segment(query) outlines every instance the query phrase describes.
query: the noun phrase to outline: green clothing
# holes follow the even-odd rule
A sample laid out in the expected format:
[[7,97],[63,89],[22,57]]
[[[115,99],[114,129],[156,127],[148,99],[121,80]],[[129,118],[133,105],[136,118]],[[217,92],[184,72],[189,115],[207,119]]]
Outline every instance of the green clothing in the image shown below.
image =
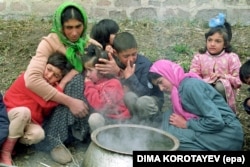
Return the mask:
[[[67,47],[66,54],[66,56],[69,61],[74,67],[77,71],[82,72],[83,68],[81,56],[84,54],[84,49],[89,39],[89,38],[87,35],[87,26],[88,20],[87,15],[84,9],[79,5],[72,2],[63,2],[57,9],[53,17],[53,22],[51,32],[56,33],[59,37],[60,41]],[[63,27],[61,18],[63,13],[66,8],[71,7],[71,6],[79,10],[82,16],[83,20],[83,25],[84,27],[83,32],[81,36],[78,41],[74,42],[74,43],[68,40],[66,36],[63,33]]]
[[187,129],[178,128],[174,126],[169,124],[169,117],[172,113],[172,111],[168,111],[164,113],[163,124],[162,128],[166,131],[172,134],[177,137],[180,141],[180,145],[179,150],[205,150],[209,151],[228,150],[226,151],[235,150],[241,150],[243,145],[243,140],[244,136],[242,126],[240,122],[237,118],[235,114],[225,101],[223,97],[211,86],[201,80],[193,78],[185,78],[181,83],[178,90],[182,104],[182,106],[185,110],[198,116],[198,118],[193,118],[187,121]]

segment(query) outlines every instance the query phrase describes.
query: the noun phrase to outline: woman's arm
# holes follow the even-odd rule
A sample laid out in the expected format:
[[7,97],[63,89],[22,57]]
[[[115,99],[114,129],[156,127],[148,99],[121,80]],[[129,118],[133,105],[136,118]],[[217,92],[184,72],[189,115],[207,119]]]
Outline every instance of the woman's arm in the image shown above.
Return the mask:
[[51,100],[56,102],[60,104],[66,105],[71,111],[74,115],[80,117],[84,117],[88,112],[88,108],[86,104],[82,100],[76,99],[56,90],[56,89],[44,80],[43,75],[44,70],[47,63],[48,57],[54,52],[59,50],[60,51],[64,53],[65,52],[65,48],[63,46],[60,42],[57,36],[50,35],[49,37],[43,38],[39,45],[37,49],[36,54],[31,60],[28,66],[24,76],[25,82],[26,87],[31,90],[46,101]]
[[63,91],[65,87],[70,80],[72,80],[73,77],[79,73],[79,72],[74,69],[73,69],[63,77],[59,84],[59,86]]

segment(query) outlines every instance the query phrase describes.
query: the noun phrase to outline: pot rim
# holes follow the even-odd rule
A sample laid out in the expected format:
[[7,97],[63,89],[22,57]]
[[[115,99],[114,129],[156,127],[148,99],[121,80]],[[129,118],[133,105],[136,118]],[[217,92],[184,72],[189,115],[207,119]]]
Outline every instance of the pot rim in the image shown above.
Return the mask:
[[179,147],[180,143],[178,139],[173,135],[165,131],[155,128],[143,125],[131,124],[114,124],[112,125],[106,125],[102,127],[98,128],[91,133],[91,140],[97,145],[101,148],[102,148],[109,151],[115,152],[121,154],[132,155],[132,153],[125,152],[121,151],[114,150],[106,147],[100,144],[97,139],[97,135],[102,131],[109,129],[120,127],[138,128],[154,131],[168,137],[174,142],[174,146],[170,149],[165,151],[176,151]]

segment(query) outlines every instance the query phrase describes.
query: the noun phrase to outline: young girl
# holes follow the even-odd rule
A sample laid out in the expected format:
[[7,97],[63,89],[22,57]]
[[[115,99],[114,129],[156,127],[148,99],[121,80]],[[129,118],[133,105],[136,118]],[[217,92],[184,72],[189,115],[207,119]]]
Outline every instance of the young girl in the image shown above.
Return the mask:
[[220,92],[234,112],[236,112],[236,107],[235,100],[237,91],[241,86],[241,82],[239,78],[239,70],[241,63],[237,54],[232,52],[232,48],[230,43],[232,36],[231,27],[229,23],[225,19],[225,15],[220,13],[215,19],[211,19],[209,23],[210,29],[205,35],[206,45],[205,49],[201,49],[198,54],[195,55],[193,59],[190,67],[190,71],[196,73],[206,82],[210,84],[219,92]]
[[242,126],[236,115],[227,104],[224,99],[215,89],[205,82],[200,79],[197,74],[190,72],[186,74],[181,66],[168,60],[158,60],[151,66],[148,78],[153,84],[158,86],[160,90],[171,95],[172,110],[163,113],[163,120],[162,129],[172,134],[178,138],[180,142],[179,150],[188,151],[194,150],[199,151],[219,151],[241,150],[243,143],[244,135]]
[[124,121],[130,118],[130,113],[128,109],[125,105],[123,101],[124,94],[122,85],[119,80],[112,75],[107,75],[99,73],[99,71],[95,69],[95,63],[99,63],[98,58],[103,58],[107,59],[108,57],[107,52],[102,50],[96,46],[90,45],[88,48],[87,53],[84,58],[84,66],[86,70],[85,87],[84,94],[87,100],[90,105],[96,112],[96,113],[90,115],[89,122],[90,127],[91,131],[92,131],[98,127],[104,125],[106,120],[106,124],[115,123],[119,122]]
[[114,20],[110,19],[105,19],[101,20],[92,27],[91,31],[90,36],[97,41],[102,45],[103,49],[112,54],[114,53],[113,50],[113,41],[115,36],[118,32],[119,30],[119,26]]
[[[12,164],[11,154],[14,147],[17,141],[23,144],[28,145],[35,144],[43,140],[45,135],[42,126],[45,117],[48,116],[53,108],[59,104],[53,101],[46,101],[36,94],[30,90],[25,86],[24,78],[25,72],[19,76],[6,92],[4,96],[4,102],[6,106],[10,122],[9,129],[9,134],[7,139],[4,143],[1,150],[0,157],[0,162],[8,165]],[[52,86],[56,88],[58,91],[62,92],[65,86],[74,76],[72,72],[67,75],[66,74],[72,69],[72,65],[69,63],[64,55],[60,53],[53,53],[49,58],[43,74],[43,78]]]

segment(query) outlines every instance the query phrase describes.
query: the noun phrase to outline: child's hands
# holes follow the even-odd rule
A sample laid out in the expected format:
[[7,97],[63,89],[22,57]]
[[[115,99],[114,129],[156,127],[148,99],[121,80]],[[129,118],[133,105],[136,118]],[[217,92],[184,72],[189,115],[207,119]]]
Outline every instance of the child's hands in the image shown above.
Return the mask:
[[216,82],[217,80],[221,78],[224,79],[225,77],[225,75],[214,73],[213,72],[210,76],[210,78],[213,82],[212,83]]
[[105,50],[106,51],[111,54],[114,54],[114,51],[112,46],[110,45],[106,45]]
[[135,71],[135,66],[137,65],[130,63],[132,62],[128,60],[127,63],[127,65],[124,71],[123,72],[125,80],[126,79],[133,75]]

